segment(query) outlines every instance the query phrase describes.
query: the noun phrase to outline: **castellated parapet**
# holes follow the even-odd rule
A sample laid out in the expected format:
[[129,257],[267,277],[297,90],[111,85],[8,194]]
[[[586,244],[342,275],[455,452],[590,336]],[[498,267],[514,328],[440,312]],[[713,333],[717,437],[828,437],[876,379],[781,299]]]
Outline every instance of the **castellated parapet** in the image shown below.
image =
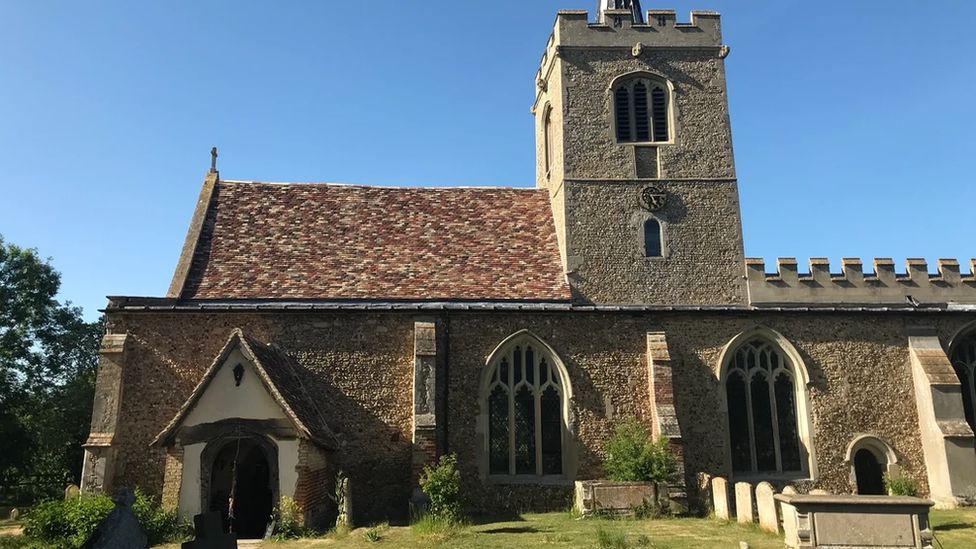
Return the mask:
[[745,265],[751,304],[786,304],[793,303],[822,304],[894,304],[903,305],[938,304],[976,304],[976,259],[970,259],[969,275],[962,275],[958,261],[954,259],[938,259],[938,274],[930,274],[926,260],[918,258],[908,258],[904,272],[896,272],[893,259],[887,258],[873,259],[873,272],[865,274],[860,258],[843,258],[841,274],[832,273],[827,258],[810,258],[808,273],[799,273],[797,260],[793,258],[778,258],[776,273],[767,273],[764,260],[760,258],[747,258]]
[[728,48],[722,44],[720,13],[709,11],[691,11],[690,23],[678,23],[675,10],[652,10],[647,11],[646,24],[635,23],[630,10],[605,10],[598,23],[591,23],[587,10],[562,10],[558,12],[554,29],[541,60],[537,81],[543,83],[547,80],[549,65],[561,48],[625,48],[639,54],[640,50],[646,48],[718,48],[727,54]]

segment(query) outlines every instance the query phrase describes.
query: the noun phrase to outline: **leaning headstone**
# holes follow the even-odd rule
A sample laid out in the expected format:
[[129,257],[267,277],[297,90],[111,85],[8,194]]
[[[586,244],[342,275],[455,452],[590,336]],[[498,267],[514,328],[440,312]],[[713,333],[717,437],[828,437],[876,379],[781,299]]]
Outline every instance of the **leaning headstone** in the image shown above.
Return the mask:
[[716,518],[727,520],[730,518],[729,505],[729,498],[728,487],[726,479],[721,477],[714,477],[711,481],[713,500],[713,507]]
[[128,489],[122,489],[113,499],[115,506],[108,516],[100,522],[96,529],[82,546],[82,549],[142,549],[148,547],[148,539],[141,527],[132,509],[135,497],[132,491]]
[[[795,518],[796,508],[793,506],[780,502],[780,511],[782,516],[784,532],[788,540],[796,536],[796,516]],[[783,488],[781,493],[785,495],[794,495],[798,493],[792,485],[788,485]]]
[[774,497],[774,490],[772,485],[767,482],[761,482],[756,486],[755,493],[760,529],[778,534],[779,528],[779,524]]
[[75,499],[80,497],[80,489],[77,485],[71,484],[65,488],[64,495],[65,500]]
[[9,514],[9,519],[12,520],[16,520],[20,517],[20,513],[18,509],[16,508],[12,508]]
[[237,549],[237,544],[236,535],[232,533],[224,533],[222,519],[220,512],[210,512],[194,516],[194,540],[182,544],[182,549]]
[[752,524],[755,520],[753,509],[753,488],[751,484],[746,482],[737,482],[735,485],[735,492],[736,514],[737,522],[741,524]]

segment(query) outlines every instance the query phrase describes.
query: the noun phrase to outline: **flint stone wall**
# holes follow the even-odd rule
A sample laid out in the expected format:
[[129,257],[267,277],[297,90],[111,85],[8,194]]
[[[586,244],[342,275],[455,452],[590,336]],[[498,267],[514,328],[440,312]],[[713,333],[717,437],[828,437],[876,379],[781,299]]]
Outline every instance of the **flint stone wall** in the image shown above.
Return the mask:
[[[686,474],[727,475],[724,424],[715,372],[722,349],[734,336],[760,323],[783,334],[798,349],[809,370],[815,449],[820,475],[816,482],[800,481],[802,491],[821,487],[837,493],[849,492],[845,448],[857,433],[871,432],[889,441],[925,495],[927,491],[904,329],[909,322],[936,326],[945,342],[975,315],[949,315],[730,313],[468,313],[436,315],[447,362],[438,366],[446,397],[441,448],[458,454],[464,487],[477,511],[515,506],[525,509],[564,509],[571,502],[572,482],[546,486],[486,483],[479,476],[477,454],[483,440],[476,430],[479,377],[488,355],[504,338],[523,328],[531,331],[553,347],[564,362],[573,385],[572,409],[578,458],[578,479],[601,479],[605,443],[620,420],[630,415],[650,423],[651,411],[647,390],[646,332],[666,331],[672,360],[675,407],[682,428]],[[120,486],[136,486],[162,496],[167,459],[164,449],[149,448],[149,443],[175,414],[236,326],[261,341],[273,342],[298,358],[310,393],[320,397],[319,405],[344,444],[335,454],[336,466],[347,471],[354,485],[357,520],[402,516],[410,493],[414,313],[351,312],[326,314],[150,313],[108,313],[108,328],[114,333],[130,333],[132,352],[123,367],[122,418],[115,439],[119,452],[116,479]],[[170,457],[168,475],[175,478],[178,461]],[[694,491],[694,478],[685,484]]]

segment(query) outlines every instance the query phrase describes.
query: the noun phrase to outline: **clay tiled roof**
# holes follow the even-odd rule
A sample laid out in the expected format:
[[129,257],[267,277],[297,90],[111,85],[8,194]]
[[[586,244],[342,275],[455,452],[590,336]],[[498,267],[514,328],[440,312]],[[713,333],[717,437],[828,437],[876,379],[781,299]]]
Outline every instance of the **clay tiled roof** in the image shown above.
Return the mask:
[[510,188],[395,188],[326,184],[282,184],[218,181],[213,189],[185,280],[177,289],[182,299],[342,299],[445,300],[534,300],[557,301],[570,299],[570,291],[561,264],[549,201],[546,190]]

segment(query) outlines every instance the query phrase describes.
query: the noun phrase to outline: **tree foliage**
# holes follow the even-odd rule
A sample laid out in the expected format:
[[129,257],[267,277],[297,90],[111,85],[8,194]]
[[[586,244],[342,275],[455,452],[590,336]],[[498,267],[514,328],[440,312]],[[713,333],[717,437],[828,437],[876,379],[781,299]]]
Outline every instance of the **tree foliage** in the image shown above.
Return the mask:
[[22,503],[57,494],[70,482],[79,482],[82,457],[81,445],[86,437],[91,413],[99,340],[103,331],[101,322],[89,323],[83,320],[81,309],[57,300],[61,277],[48,260],[41,259],[37,251],[6,243],[0,235],[0,438],[5,446],[0,455],[0,504],[4,499]]

